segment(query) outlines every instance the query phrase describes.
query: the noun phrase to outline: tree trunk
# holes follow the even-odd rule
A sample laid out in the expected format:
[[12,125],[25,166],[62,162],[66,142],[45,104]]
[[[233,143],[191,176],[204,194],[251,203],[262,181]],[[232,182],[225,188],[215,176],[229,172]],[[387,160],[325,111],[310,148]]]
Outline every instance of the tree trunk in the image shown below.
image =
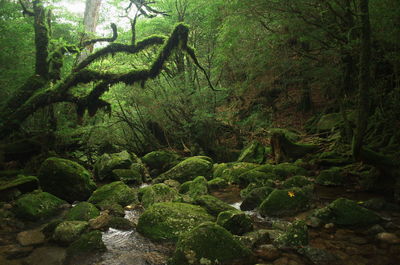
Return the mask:
[[312,153],[318,150],[318,146],[314,145],[304,144],[298,144],[294,143],[287,138],[283,133],[277,132],[271,136],[271,144],[272,152],[275,162],[278,163],[286,162],[301,158],[310,153]]

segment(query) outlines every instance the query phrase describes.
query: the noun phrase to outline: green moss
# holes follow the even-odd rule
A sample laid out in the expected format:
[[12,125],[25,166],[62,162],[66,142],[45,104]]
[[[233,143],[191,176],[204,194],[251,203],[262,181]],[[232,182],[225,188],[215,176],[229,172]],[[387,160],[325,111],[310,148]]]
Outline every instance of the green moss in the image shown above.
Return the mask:
[[100,211],[92,204],[87,202],[81,202],[76,205],[76,206],[69,210],[65,217],[66,220],[73,221],[73,220],[80,221],[88,221],[100,215]]
[[130,230],[134,228],[133,224],[128,220],[126,218],[120,217],[112,217],[109,222],[108,225],[110,227],[115,229],[124,230]]
[[324,208],[318,209],[314,211],[313,215],[321,220],[326,223],[333,223],[339,225],[367,225],[379,223],[381,220],[379,216],[375,213],[365,208],[360,206],[355,202],[351,200],[343,198],[339,198]]
[[309,191],[305,188],[302,189],[298,188],[293,188],[291,189],[279,190],[275,189],[261,204],[259,207],[260,214],[263,216],[289,216],[308,208],[310,202],[310,198]]
[[279,247],[284,248],[294,248],[301,247],[307,245],[308,245],[308,231],[307,226],[305,222],[301,220],[296,220],[298,221],[295,221],[290,225],[289,226],[284,233],[280,235],[275,239],[274,244],[277,244]]
[[77,163],[69,160],[53,157],[45,160],[40,167],[38,175],[41,187],[45,191],[47,191],[69,202],[80,201],[86,200],[91,194],[95,190],[96,186],[91,177],[90,173],[83,167]]
[[258,207],[269,195],[274,189],[271,187],[265,186],[267,187],[257,187],[253,189],[248,193],[246,195],[240,207],[242,211],[243,210],[247,211],[252,210]]
[[214,223],[207,222],[198,226],[194,229],[183,235],[178,241],[175,252],[172,258],[167,264],[172,265],[207,264],[232,264],[236,261],[243,261],[239,264],[251,264],[251,252],[240,243],[234,239],[230,233],[222,227]]
[[0,192],[3,192],[10,189],[16,188],[22,192],[29,192],[34,190],[38,188],[39,182],[36,176],[30,176],[18,175],[17,177],[13,178],[0,178]]
[[61,245],[68,245],[79,238],[82,233],[88,228],[88,223],[84,221],[65,221],[58,224],[58,225],[55,229],[53,235],[53,240]]
[[251,142],[248,146],[243,149],[238,159],[238,162],[248,162],[252,163],[261,164],[265,161],[265,149],[263,145],[257,141]]
[[237,235],[242,235],[253,230],[253,227],[251,218],[243,212],[242,211],[234,210],[228,210],[230,211],[226,211],[219,213],[216,223],[231,232],[232,234]]
[[316,179],[316,183],[321,184],[319,185],[336,186],[344,185],[345,183],[345,176],[342,171],[341,168],[337,167],[332,167],[332,168],[325,170],[321,171]]
[[307,176],[308,174],[307,170],[304,169],[304,168],[294,165],[296,164],[290,163],[280,163],[282,164],[278,164],[273,167],[273,173],[281,177],[283,180],[291,176],[300,175]]
[[55,196],[46,192],[35,192],[26,194],[19,198],[15,203],[13,210],[17,217],[22,218],[33,221],[38,221],[50,217],[54,215],[58,212],[60,206],[66,202]]
[[312,184],[312,180],[311,182],[307,177],[298,175],[291,177],[284,182],[282,186],[285,188],[302,187]]
[[258,165],[253,163],[241,162],[235,162],[231,163],[228,163],[226,168],[221,172],[220,177],[227,180],[228,182],[237,181],[237,178],[242,174],[253,169],[254,169],[260,165]]
[[200,176],[191,181],[189,181],[182,184],[179,190],[180,193],[185,194],[186,194],[192,198],[197,198],[195,197],[199,196],[208,194],[207,180],[204,177]]
[[112,204],[120,204],[121,206],[125,206],[129,204],[136,203],[138,202],[137,194],[134,189],[132,189],[122,182],[120,181],[116,181],[105,185],[101,187],[94,191],[91,197],[89,198],[88,202],[92,203],[96,205],[101,205],[103,206],[107,204],[111,205]]
[[176,190],[173,189],[166,185],[166,184],[161,183],[159,184],[153,184],[155,185],[145,187],[139,190],[141,204],[146,208],[154,204],[154,203],[163,202],[178,202],[182,200],[181,197]]
[[193,228],[199,224],[206,221],[212,221],[215,219],[211,216],[201,207],[184,203],[165,202],[155,204],[150,207],[140,216],[137,228],[138,231],[147,237],[154,240],[165,240],[176,241],[181,234]]
[[143,178],[141,173],[137,171],[130,169],[114,169],[113,171],[112,169],[113,179],[123,181],[123,182],[128,184],[139,185],[143,183]]
[[112,180],[113,176],[112,171],[115,169],[129,169],[132,163],[133,163],[131,155],[126,151],[123,151],[119,153],[109,154],[103,154],[96,162],[94,166],[94,171],[97,178],[101,180],[110,179]]
[[142,161],[150,168],[153,169],[164,170],[168,170],[175,161],[180,159],[179,155],[173,152],[169,151],[165,151],[161,150],[162,151],[154,151],[149,153],[142,157]]
[[90,253],[102,252],[106,251],[106,247],[103,242],[102,239],[102,235],[100,231],[96,230],[88,233],[83,234],[80,238],[72,243],[67,249],[67,259],[70,259],[76,256],[81,255],[86,255]]
[[234,210],[235,208],[215,197],[210,195],[203,195],[196,198],[195,199],[194,204],[199,205],[205,209],[212,215],[216,216],[221,212],[229,210]]
[[226,188],[229,184],[228,183],[225,179],[221,178],[215,178],[207,182],[209,190],[218,190]]
[[213,170],[212,176],[213,174],[213,178],[222,178],[222,174],[225,169],[229,168],[229,164],[227,163],[222,163],[218,164],[214,164],[213,167],[212,172]]
[[267,173],[260,171],[256,170],[258,169],[256,168],[243,173],[236,177],[232,177],[232,182],[236,184],[239,184],[240,187],[245,187],[249,185],[251,183],[255,183],[259,185],[263,185],[265,183],[269,180],[276,180],[281,178],[276,175],[277,174],[271,173]]

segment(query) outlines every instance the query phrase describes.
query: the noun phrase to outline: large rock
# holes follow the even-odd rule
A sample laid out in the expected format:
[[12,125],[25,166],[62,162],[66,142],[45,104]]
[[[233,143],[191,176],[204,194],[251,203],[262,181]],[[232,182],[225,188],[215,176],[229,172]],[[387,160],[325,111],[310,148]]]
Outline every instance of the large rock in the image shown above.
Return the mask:
[[342,172],[341,168],[337,167],[332,167],[332,168],[325,170],[321,171],[317,177],[315,182],[321,185],[332,186],[337,186],[344,185],[346,180],[345,177],[344,173]]
[[106,247],[102,240],[102,234],[99,230],[95,230],[85,234],[81,235],[79,239],[73,242],[67,249],[67,259],[69,262],[69,264],[80,264],[79,257],[86,256],[90,254],[96,255],[97,253],[106,251]]
[[136,229],[145,236],[154,240],[165,240],[176,241],[181,234],[188,231],[203,222],[210,221],[214,221],[214,218],[211,216],[201,207],[184,203],[165,202],[155,204],[150,207],[141,215]]
[[171,179],[176,180],[182,183],[188,181],[192,180],[198,176],[203,176],[207,178],[211,175],[212,167],[213,167],[213,163],[203,157],[190,157],[181,162],[166,172],[160,175],[155,181],[161,182],[167,179]]
[[165,171],[169,169],[174,165],[176,164],[176,161],[180,160],[180,156],[174,152],[161,150],[159,151],[154,151],[149,153],[142,157],[142,161],[150,168],[152,169],[156,169],[161,171]]
[[228,210],[230,211],[225,211],[220,213],[217,218],[217,224],[223,227],[235,235],[242,235],[253,230],[253,227],[251,218],[243,212],[238,210]]
[[17,217],[29,220],[34,221],[42,220],[50,217],[56,214],[59,210],[61,205],[65,204],[66,202],[55,196],[49,193],[45,192],[32,192],[24,195],[18,199],[15,203],[13,210]]
[[123,206],[123,207],[129,204],[136,203],[138,202],[137,193],[136,191],[120,181],[116,181],[105,185],[101,187],[94,191],[92,195],[89,199],[88,202],[92,203],[101,208],[105,209],[109,206],[116,204]]
[[82,221],[64,221],[59,224],[55,229],[52,237],[54,241],[62,245],[68,245],[78,239],[83,232],[88,228],[88,222]]
[[192,198],[195,198],[199,196],[208,194],[208,190],[207,181],[203,176],[199,176],[192,181],[188,181],[184,183],[180,186],[179,192],[183,194],[186,194]]
[[139,197],[142,204],[145,208],[149,207],[155,203],[162,202],[179,202],[182,200],[181,197],[175,189],[171,188],[165,184],[163,183],[159,183],[161,184],[156,184],[142,188],[139,191]]
[[86,200],[96,188],[96,186],[91,177],[90,173],[83,167],[77,163],[66,159],[52,157],[45,160],[42,164],[39,170],[39,179],[42,189],[59,197],[69,202],[80,201]]
[[223,189],[228,187],[229,185],[227,181],[225,179],[221,178],[215,178],[213,179],[208,181],[207,186],[208,184],[208,189],[212,191],[217,190]]
[[240,242],[236,241],[228,231],[215,223],[207,222],[198,226],[191,231],[183,235],[178,241],[174,255],[168,264],[171,265],[207,264],[239,264],[234,262],[240,262],[240,264],[252,264],[251,254],[250,250],[244,247]]
[[265,187],[261,187],[252,189],[244,198],[244,199],[240,206],[240,209],[244,211],[248,211],[252,210],[256,208],[261,204],[263,200],[267,198],[268,196],[274,189],[270,187],[266,186]]
[[139,170],[129,169],[116,169],[112,170],[113,179],[123,181],[123,182],[128,184],[139,185],[143,183],[143,179],[144,177]]
[[358,205],[357,203],[351,200],[343,198],[339,198],[327,206],[323,208],[315,210],[312,216],[316,217],[326,223],[333,223],[339,225],[367,225],[379,223],[381,219],[376,213]]
[[282,186],[282,187],[287,188],[299,187],[299,188],[312,184],[312,181],[308,178],[304,176],[297,175],[292,177],[291,177],[284,182]]
[[100,211],[92,204],[88,202],[81,202],[76,205],[76,206],[69,210],[65,217],[66,220],[73,221],[88,221],[100,215]]
[[194,201],[193,203],[202,207],[207,210],[210,214],[216,216],[221,212],[231,210],[235,210],[235,208],[215,197],[211,195],[201,195],[203,196],[198,196]]
[[301,220],[297,220],[288,226],[283,233],[278,236],[274,241],[274,244],[281,248],[295,248],[303,246],[308,245],[308,231],[307,226],[305,222]]
[[7,200],[8,194],[15,192],[15,190],[17,190],[22,193],[25,193],[33,191],[37,189],[39,184],[38,178],[34,176],[30,176],[18,175],[17,177],[7,178],[4,177],[0,178],[0,200]]
[[107,154],[103,154],[96,162],[94,168],[95,176],[100,180],[115,180],[112,171],[115,169],[129,169],[132,163],[133,163],[133,159],[131,155],[127,151],[123,151],[119,153]]
[[45,236],[40,230],[36,229],[33,229],[35,230],[31,230],[23,231],[17,234],[17,240],[20,245],[23,246],[39,245],[45,242]]
[[237,161],[240,162],[248,162],[252,163],[261,164],[265,161],[265,148],[262,144],[257,141],[253,141],[255,142],[252,142],[247,146],[243,149]]
[[251,170],[256,168],[260,166],[257,164],[245,162],[234,162],[232,163],[223,163],[215,165],[214,164],[213,171],[213,177],[216,178],[222,178],[228,181],[229,182],[236,181],[239,176],[244,173]]

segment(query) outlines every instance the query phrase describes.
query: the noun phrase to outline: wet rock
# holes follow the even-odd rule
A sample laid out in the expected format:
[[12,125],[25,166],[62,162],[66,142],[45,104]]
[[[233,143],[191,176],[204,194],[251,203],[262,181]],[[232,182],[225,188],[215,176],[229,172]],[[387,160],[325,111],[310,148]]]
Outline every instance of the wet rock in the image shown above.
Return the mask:
[[241,264],[253,264],[250,251],[237,241],[236,241],[230,233],[222,227],[214,223],[207,222],[198,226],[191,231],[181,236],[177,244],[175,252],[169,263],[171,265],[207,264],[218,264],[215,262],[227,264],[232,264],[236,261],[241,260]]
[[257,256],[258,256],[265,260],[270,261],[274,260],[280,257],[281,256],[281,252],[274,246],[271,244],[263,244],[265,245],[261,245],[257,248],[255,252]]
[[341,168],[337,167],[332,167],[332,168],[325,170],[321,171],[317,177],[316,179],[316,183],[327,186],[339,186],[344,185],[346,180],[345,177],[344,173],[342,172]]
[[26,264],[33,265],[63,265],[65,261],[66,257],[66,251],[64,248],[51,246],[45,246],[47,247],[43,247],[35,249],[25,260]]
[[381,232],[376,235],[377,240],[379,240],[381,242],[391,244],[398,244],[400,243],[400,239],[396,234],[392,233],[385,232]]
[[261,187],[252,189],[244,198],[243,202],[241,203],[240,208],[241,210],[248,211],[252,210],[258,207],[262,202],[262,201],[266,199],[274,189],[270,187],[266,186],[267,187]]
[[257,141],[253,141],[247,146],[243,149],[237,161],[240,162],[247,162],[251,163],[262,164],[265,160],[266,159],[265,154],[265,148],[261,143]]
[[83,201],[89,198],[92,192],[96,189],[96,185],[92,179],[90,173],[83,167],[76,162],[59,158],[53,157],[45,160],[42,164],[39,170],[38,176],[42,189],[54,195],[71,203],[75,201]]
[[20,245],[25,246],[38,245],[44,243],[45,239],[45,237],[43,233],[39,230],[26,230],[28,231],[24,231],[17,234],[17,241],[18,241]]
[[88,223],[84,221],[64,221],[59,224],[54,231],[53,238],[54,241],[62,245],[68,245],[79,238],[80,235],[87,229],[88,225]]
[[104,211],[102,211],[99,216],[93,219],[89,220],[89,225],[91,229],[96,230],[101,230],[107,228],[110,221],[112,217],[111,216],[108,210]]
[[209,181],[208,180],[207,186],[208,184],[208,189],[213,191],[222,189],[227,188],[229,184],[228,183],[225,179],[221,178],[215,178]]
[[228,204],[213,196],[209,195],[204,195],[196,198],[193,203],[202,207],[207,210],[210,214],[216,216],[221,212],[231,210],[235,210],[235,208]]
[[116,181],[105,185],[95,190],[91,196],[88,201],[89,202],[94,204],[102,209],[107,205],[118,204],[123,207],[129,204],[134,203],[138,203],[138,200],[136,191],[120,181]]
[[253,230],[253,227],[251,218],[243,212],[242,211],[234,210],[230,210],[228,211],[220,212],[217,218],[217,224],[223,227],[235,235],[242,235]]
[[305,247],[298,249],[298,253],[304,256],[310,260],[313,264],[318,265],[329,265],[336,264],[338,261],[338,257],[335,255],[323,249],[311,247],[309,246],[305,246]]
[[79,239],[73,242],[67,249],[67,261],[71,264],[79,264],[79,256],[95,255],[97,253],[106,251],[106,247],[102,240],[102,235],[100,231],[96,230],[85,234],[81,235]]
[[112,217],[109,222],[108,225],[109,227],[120,230],[130,230],[134,228],[134,225],[130,221],[125,218],[121,217]]
[[146,209],[155,203],[162,202],[178,202],[183,201],[181,197],[175,189],[171,188],[165,184],[161,183],[160,184],[156,184],[142,188],[139,190],[138,195],[142,204]]
[[207,181],[204,177],[201,176],[197,177],[192,181],[188,181],[184,183],[180,186],[179,192],[183,194],[185,194],[191,197],[191,198],[195,198],[199,196],[208,194],[208,190]]
[[93,204],[86,202],[80,202],[74,207],[69,210],[65,217],[66,220],[73,221],[88,221],[98,216],[99,216],[100,212]]
[[278,246],[280,248],[293,248],[308,245],[308,230],[306,225],[304,221],[295,221],[279,236],[274,240],[274,244]]

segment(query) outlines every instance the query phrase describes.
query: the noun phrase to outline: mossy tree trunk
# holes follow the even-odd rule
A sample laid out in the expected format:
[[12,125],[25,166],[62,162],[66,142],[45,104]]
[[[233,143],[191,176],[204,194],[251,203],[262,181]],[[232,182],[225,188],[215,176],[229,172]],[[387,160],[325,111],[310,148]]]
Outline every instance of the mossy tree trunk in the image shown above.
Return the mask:
[[306,155],[314,152],[318,150],[318,146],[314,145],[304,144],[300,144],[294,143],[287,138],[283,133],[277,132],[271,136],[271,144],[272,152],[275,162],[279,163],[291,161],[302,158]]

